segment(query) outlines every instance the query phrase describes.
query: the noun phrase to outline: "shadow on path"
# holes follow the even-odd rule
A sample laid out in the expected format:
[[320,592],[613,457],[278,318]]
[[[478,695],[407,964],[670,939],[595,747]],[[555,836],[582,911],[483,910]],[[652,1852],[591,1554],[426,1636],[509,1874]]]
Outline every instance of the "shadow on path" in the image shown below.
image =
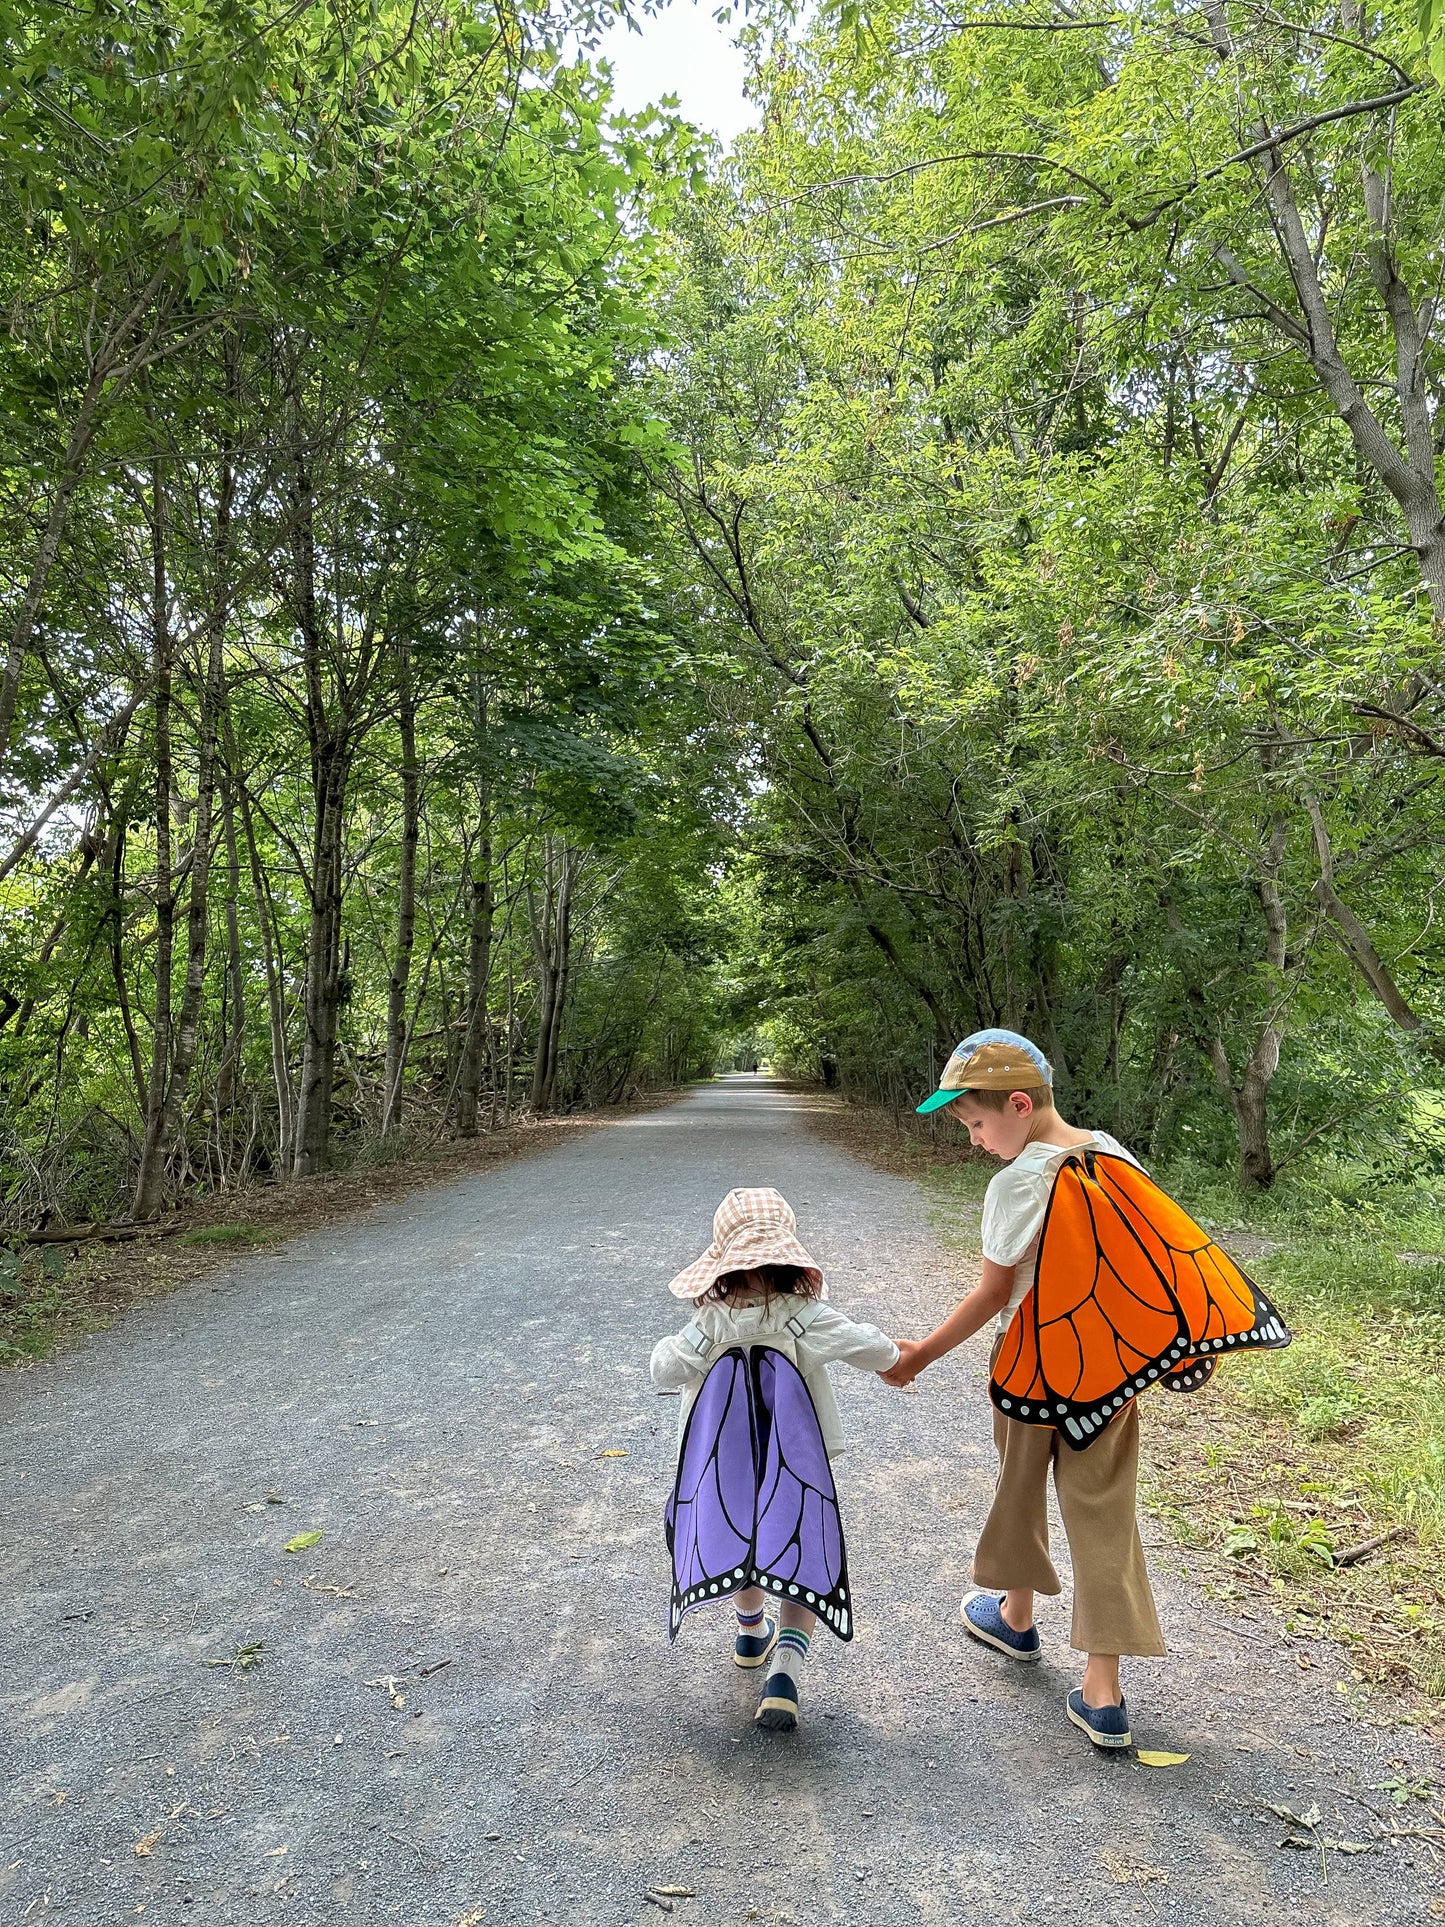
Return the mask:
[[[653,1393],[644,1368],[654,1338],[681,1321],[665,1280],[705,1244],[713,1206],[732,1184],[774,1184],[786,1192],[837,1299],[890,1328],[919,1332],[948,1297],[953,1266],[929,1233],[919,1193],[810,1136],[786,1090],[743,1076],[489,1173],[447,1184],[182,1289],[48,1366],[0,1380],[7,1643],[0,1704],[7,1754],[0,1918],[11,1921],[462,1923],[655,1921],[648,1883],[696,1889],[674,1905],[682,1923],[1204,1922],[1209,1924],[1423,1921],[1444,1881],[1399,1847],[1351,1858],[1287,1851],[1261,1802],[1323,1809],[1326,1834],[1364,1839],[1368,1817],[1347,1792],[1389,1779],[1402,1753],[1419,1769],[1428,1743],[1354,1722],[1326,1667],[1297,1676],[1266,1629],[1230,1629],[1191,1585],[1178,1555],[1161,1555],[1160,1594],[1174,1657],[1136,1665],[1127,1682],[1138,1740],[1193,1755],[1169,1771],[1095,1756],[1061,1716],[1074,1671],[1063,1605],[1044,1610],[1045,1664],[1013,1671],[963,1638],[956,1611],[992,1478],[981,1352],[936,1371],[913,1398],[848,1373],[836,1380],[852,1450],[839,1467],[860,1633],[849,1649],[819,1635],[798,1735],[756,1734],[751,1683],[729,1665],[727,1615],[696,1615],[669,1652],[661,1521],[678,1407]],[[259,1643],[259,1666],[204,1666]],[[282,1550],[308,1529],[325,1533],[311,1550]]]

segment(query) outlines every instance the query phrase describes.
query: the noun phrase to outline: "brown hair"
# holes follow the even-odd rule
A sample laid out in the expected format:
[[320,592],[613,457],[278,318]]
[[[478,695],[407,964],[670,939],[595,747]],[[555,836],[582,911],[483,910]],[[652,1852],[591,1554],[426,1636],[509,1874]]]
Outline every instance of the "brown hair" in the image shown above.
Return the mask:
[[778,1263],[766,1263],[750,1271],[734,1270],[721,1275],[705,1296],[708,1301],[723,1303],[730,1301],[745,1302],[761,1300],[765,1305],[776,1295],[793,1295],[817,1299],[819,1291],[806,1270],[800,1266]]
[[[968,1088],[957,1093],[955,1100],[967,1097],[982,1110],[1001,1113],[1009,1108],[1012,1092],[1005,1089],[979,1088]],[[1023,1094],[1028,1095],[1036,1108],[1049,1108],[1053,1103],[1052,1090],[1040,1087],[1025,1090]]]

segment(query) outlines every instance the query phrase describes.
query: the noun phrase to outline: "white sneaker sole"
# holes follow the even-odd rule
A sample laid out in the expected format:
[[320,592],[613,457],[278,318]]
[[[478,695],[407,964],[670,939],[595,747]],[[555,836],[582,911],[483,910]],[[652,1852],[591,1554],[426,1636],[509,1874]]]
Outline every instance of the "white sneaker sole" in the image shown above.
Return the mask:
[[960,1617],[966,1631],[977,1641],[1022,1664],[1037,1664],[1042,1658],[1041,1645],[1030,1651],[1021,1651],[1002,1639],[979,1628],[968,1618],[966,1607],[974,1598],[994,1596],[980,1590],[975,1590],[966,1595],[960,1606]]
[[1066,1709],[1069,1720],[1087,1734],[1094,1746],[1102,1750],[1117,1750],[1130,1748],[1133,1744],[1131,1731],[1127,1730],[1122,1734],[1104,1734],[1099,1732],[1070,1705],[1066,1704]]
[[771,1638],[765,1650],[755,1657],[747,1657],[739,1655],[734,1648],[733,1661],[738,1668],[745,1670],[756,1670],[767,1664],[771,1658],[777,1643],[778,1628],[774,1627]]

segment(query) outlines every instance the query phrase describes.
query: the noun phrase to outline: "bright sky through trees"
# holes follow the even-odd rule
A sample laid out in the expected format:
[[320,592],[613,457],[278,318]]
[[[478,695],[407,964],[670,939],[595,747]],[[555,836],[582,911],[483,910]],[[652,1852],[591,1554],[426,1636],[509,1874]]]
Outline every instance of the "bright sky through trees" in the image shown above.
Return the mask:
[[637,31],[620,21],[602,38],[597,55],[613,64],[617,107],[633,113],[668,94],[677,95],[684,116],[728,144],[742,131],[757,124],[758,107],[744,95],[745,62],[727,27],[716,23],[711,5],[693,0],[674,0],[659,15],[637,15]]

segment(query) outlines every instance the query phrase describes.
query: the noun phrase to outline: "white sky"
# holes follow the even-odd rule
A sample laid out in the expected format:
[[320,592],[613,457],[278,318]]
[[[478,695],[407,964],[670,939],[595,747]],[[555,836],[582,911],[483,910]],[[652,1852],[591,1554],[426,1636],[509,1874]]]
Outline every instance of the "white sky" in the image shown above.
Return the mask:
[[656,103],[664,93],[678,96],[683,116],[729,143],[742,130],[756,125],[758,108],[744,97],[744,60],[725,29],[711,18],[718,0],[672,0],[659,15],[637,15],[639,33],[617,24],[603,38],[595,55],[612,63],[616,103],[628,113]]

